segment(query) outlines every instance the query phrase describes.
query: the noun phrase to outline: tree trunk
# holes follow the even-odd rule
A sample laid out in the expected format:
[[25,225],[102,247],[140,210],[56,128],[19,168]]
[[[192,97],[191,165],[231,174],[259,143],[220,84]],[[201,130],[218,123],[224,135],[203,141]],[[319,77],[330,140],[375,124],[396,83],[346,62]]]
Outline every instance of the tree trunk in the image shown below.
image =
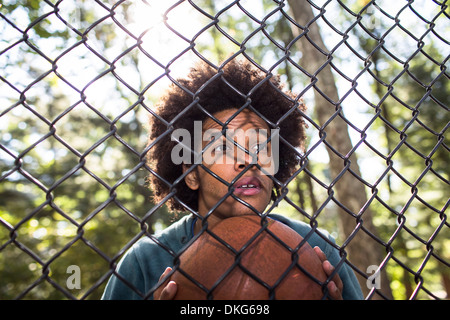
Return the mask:
[[[349,261],[358,268],[361,272],[369,276],[373,273],[367,273],[368,267],[372,265],[380,265],[384,259],[384,247],[377,242],[360,228],[363,228],[376,236],[376,231],[372,222],[372,214],[369,206],[365,207],[368,201],[364,184],[353,175],[361,176],[355,153],[350,153],[353,147],[349,136],[347,123],[342,119],[343,115],[336,86],[331,68],[327,63],[332,56],[327,57],[328,52],[323,42],[317,24],[313,22],[315,18],[311,7],[307,1],[301,0],[288,0],[294,20],[302,27],[292,25],[293,35],[298,38],[296,44],[302,53],[301,67],[311,74],[311,79],[314,89],[314,109],[321,128],[321,137],[325,136],[326,147],[330,160],[330,171],[333,181],[328,192],[337,200],[339,208],[340,226],[345,240],[342,245],[348,254]],[[392,298],[391,292],[385,270],[382,271],[381,278],[381,291],[387,298]],[[358,276],[364,295],[369,292],[365,278]],[[374,295],[371,299],[376,299],[379,295]],[[348,237],[353,237],[350,242]]]

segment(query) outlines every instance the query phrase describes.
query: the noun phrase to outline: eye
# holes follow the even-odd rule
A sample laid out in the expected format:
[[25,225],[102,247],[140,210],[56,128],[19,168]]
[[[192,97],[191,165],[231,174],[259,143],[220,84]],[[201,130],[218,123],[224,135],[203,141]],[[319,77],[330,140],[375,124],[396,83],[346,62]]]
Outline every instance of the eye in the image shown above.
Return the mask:
[[215,152],[218,152],[222,153],[226,152],[231,149],[230,148],[227,143],[224,143],[217,145],[214,149]]
[[257,153],[261,150],[262,146],[259,144],[254,144],[252,147],[251,146],[249,151],[256,153]]

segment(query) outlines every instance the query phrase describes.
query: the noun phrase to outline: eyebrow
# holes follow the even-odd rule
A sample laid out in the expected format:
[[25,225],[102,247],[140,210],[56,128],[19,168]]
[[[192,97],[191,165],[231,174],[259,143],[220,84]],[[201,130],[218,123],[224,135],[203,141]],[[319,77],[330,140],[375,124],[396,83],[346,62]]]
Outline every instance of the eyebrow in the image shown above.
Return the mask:
[[[236,147],[240,148],[244,148],[246,150],[245,146],[238,147],[239,142],[230,139],[237,136],[233,135],[231,137],[227,138],[226,134],[218,129],[216,129],[218,134],[220,131],[220,136],[213,134],[209,137],[208,136],[209,140],[203,140],[206,137],[202,137],[202,148],[210,147],[215,145],[218,143],[222,143],[226,142],[227,143],[232,144]],[[248,128],[252,131],[251,133],[255,132],[256,134],[258,144],[263,144],[263,145],[271,143],[271,135],[268,129],[256,128]],[[260,133],[264,131],[264,138],[260,140]],[[229,129],[231,130],[244,130],[239,128],[238,129]],[[210,128],[206,130],[214,129],[216,128]],[[202,132],[205,133],[205,131]]]

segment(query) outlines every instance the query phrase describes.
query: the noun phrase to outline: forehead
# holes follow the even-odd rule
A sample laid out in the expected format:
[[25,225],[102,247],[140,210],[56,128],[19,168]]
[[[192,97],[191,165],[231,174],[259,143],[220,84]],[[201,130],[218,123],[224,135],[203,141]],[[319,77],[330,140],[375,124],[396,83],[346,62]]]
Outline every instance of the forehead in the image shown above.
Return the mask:
[[[245,109],[243,110],[235,116],[239,109],[228,109],[212,114],[216,119],[222,123],[226,122],[232,118],[232,120],[227,124],[227,129],[264,129],[268,130],[269,128],[268,124],[260,117],[253,112]],[[222,124],[221,124],[210,118],[207,118],[203,124],[203,130],[213,129],[217,129],[222,130]]]

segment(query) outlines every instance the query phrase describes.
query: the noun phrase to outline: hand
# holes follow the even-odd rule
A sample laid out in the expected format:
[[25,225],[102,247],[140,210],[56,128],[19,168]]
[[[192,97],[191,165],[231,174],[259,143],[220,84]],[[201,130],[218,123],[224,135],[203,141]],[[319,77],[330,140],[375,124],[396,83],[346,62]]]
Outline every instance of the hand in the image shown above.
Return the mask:
[[[332,280],[328,283],[327,287],[329,291],[330,298],[334,300],[343,300],[342,295],[343,288],[343,284],[338,274],[336,273]],[[321,260],[323,269],[327,276],[329,276],[333,273],[334,269],[335,269],[327,259],[326,255],[323,252],[320,248],[316,246],[314,249],[320,260]]]
[[[176,294],[177,290],[177,284],[173,281],[166,280],[163,284],[156,289],[154,293],[154,299],[157,300],[173,300]],[[160,276],[159,281],[161,281],[166,277],[169,275],[173,268],[167,267],[163,274]]]

